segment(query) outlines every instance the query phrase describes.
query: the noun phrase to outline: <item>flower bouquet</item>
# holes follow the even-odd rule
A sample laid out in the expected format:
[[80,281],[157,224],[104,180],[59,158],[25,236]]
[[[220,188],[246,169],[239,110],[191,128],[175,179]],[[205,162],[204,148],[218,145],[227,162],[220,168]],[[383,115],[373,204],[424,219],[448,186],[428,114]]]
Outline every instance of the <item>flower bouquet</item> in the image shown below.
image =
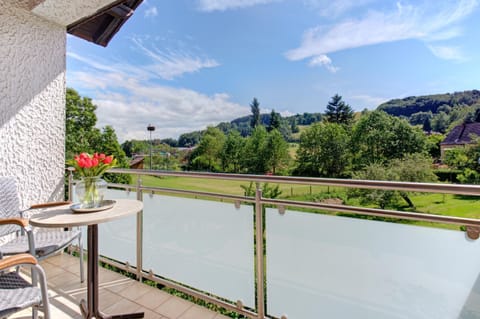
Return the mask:
[[107,184],[101,177],[106,171],[116,165],[116,160],[112,155],[108,156],[102,153],[102,154],[95,153],[91,155],[87,153],[82,153],[79,155],[75,156],[73,160],[69,161],[69,164],[72,164],[81,177],[81,181],[76,185],[76,192],[80,202],[81,208],[86,209],[90,209],[100,207],[103,201],[104,193],[107,187]]

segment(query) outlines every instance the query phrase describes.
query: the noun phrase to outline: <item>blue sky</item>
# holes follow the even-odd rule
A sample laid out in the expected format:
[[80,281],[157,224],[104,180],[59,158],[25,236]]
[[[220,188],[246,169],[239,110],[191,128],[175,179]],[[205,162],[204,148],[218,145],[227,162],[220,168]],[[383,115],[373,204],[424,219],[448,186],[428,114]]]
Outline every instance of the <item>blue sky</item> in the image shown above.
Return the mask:
[[145,0],[106,48],[100,47],[71,36],[67,36],[67,85],[92,99],[97,106],[98,126],[113,125],[121,142],[128,139],[147,139],[147,124],[156,125],[155,138],[177,137],[181,134],[250,114],[249,104],[255,96],[259,99],[262,112],[269,112],[273,109],[285,115],[307,112],[323,112],[330,97],[337,93],[355,110],[373,109],[386,100],[417,95],[480,89],[480,44],[478,30],[480,11],[478,0],[434,1],[333,0]]

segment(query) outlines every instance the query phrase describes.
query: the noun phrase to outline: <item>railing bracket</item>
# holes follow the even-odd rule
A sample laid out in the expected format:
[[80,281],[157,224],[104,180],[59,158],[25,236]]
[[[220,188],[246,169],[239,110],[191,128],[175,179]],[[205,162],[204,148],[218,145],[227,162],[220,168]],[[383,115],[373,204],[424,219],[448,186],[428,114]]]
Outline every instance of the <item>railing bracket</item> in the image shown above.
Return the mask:
[[153,280],[154,278],[154,273],[152,269],[150,269],[148,273],[148,279]]
[[149,193],[150,198],[153,198],[154,194],[154,191],[151,191],[150,195]]
[[127,271],[129,271],[130,267],[131,267],[129,263],[130,262],[126,262],[125,266]]
[[279,318],[282,319],[288,319],[288,316],[285,314],[284,314]]
[[238,200],[237,199],[234,203],[236,209],[240,209],[241,205],[241,202]]
[[281,205],[278,206],[278,211],[280,215],[284,215],[286,211],[285,206]]
[[479,238],[480,236],[480,227],[476,226],[466,226],[466,232],[469,239],[475,240]]
[[244,304],[242,300],[237,300],[236,305],[236,306],[238,309],[242,309],[244,308]]
[[130,194],[131,190],[130,188],[126,188],[126,192],[127,196]]

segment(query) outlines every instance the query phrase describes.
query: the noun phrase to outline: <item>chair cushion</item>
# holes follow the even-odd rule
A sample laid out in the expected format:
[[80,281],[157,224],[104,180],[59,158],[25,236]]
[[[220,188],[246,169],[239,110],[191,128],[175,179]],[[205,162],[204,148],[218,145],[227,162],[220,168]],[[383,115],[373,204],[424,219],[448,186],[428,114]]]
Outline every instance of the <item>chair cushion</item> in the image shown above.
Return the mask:
[[[65,247],[80,235],[80,230],[76,229],[65,231],[62,229],[51,229],[53,230],[34,232],[34,238],[36,253],[36,257],[43,257]],[[5,244],[0,246],[0,250],[3,255],[9,255],[27,252],[29,252],[27,236],[19,236]]]

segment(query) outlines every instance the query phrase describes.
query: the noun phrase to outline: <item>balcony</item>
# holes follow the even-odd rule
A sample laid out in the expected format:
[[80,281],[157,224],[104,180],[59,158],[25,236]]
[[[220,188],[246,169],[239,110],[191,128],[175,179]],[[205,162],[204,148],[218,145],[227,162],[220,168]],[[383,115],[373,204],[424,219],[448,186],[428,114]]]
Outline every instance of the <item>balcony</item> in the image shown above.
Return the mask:
[[[441,184],[430,184],[246,175],[171,172],[115,169],[111,172],[133,174],[138,181],[136,185],[112,184],[106,197],[140,199],[144,204],[144,210],[139,215],[99,225],[99,240],[101,261],[135,276],[138,282],[102,269],[106,280],[101,282],[101,306],[107,313],[144,309],[148,318],[226,318],[219,314],[169,295],[139,282],[157,283],[248,318],[470,318],[480,318],[480,243],[479,239],[480,220],[402,211],[397,211],[324,203],[271,199],[262,197],[261,183],[394,190],[476,196],[480,195],[480,186]],[[78,316],[77,301],[86,293],[73,272],[77,268],[66,255],[46,260],[47,278],[53,291],[52,304],[74,317]],[[143,175],[184,177],[223,181],[240,181],[245,184],[258,183],[254,196],[143,186]],[[428,226],[441,226],[449,229],[419,225],[418,221],[429,222]],[[67,279],[57,275],[62,272],[68,273]],[[132,308],[126,309],[115,308],[119,305]],[[373,216],[377,221],[365,217]]]

